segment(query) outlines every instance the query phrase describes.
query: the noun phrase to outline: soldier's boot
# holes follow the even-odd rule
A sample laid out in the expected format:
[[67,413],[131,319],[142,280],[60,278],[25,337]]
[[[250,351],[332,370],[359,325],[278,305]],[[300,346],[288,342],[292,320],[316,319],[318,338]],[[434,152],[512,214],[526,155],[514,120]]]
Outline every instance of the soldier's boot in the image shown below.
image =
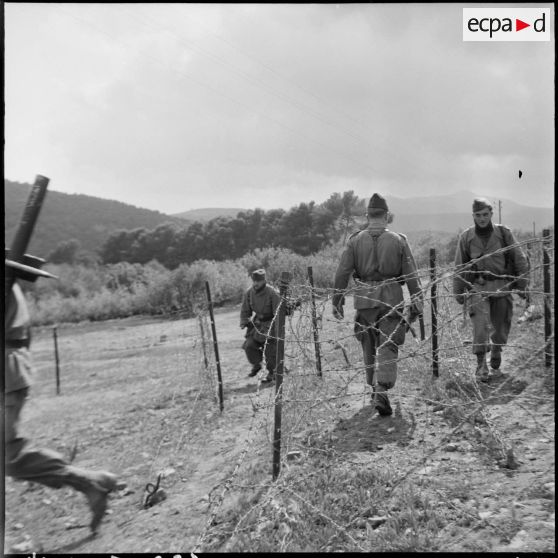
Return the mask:
[[477,353],[477,364],[476,375],[479,380],[480,381],[484,382],[488,381],[489,377],[489,372],[486,360],[486,353]]
[[491,349],[490,364],[491,368],[497,371],[500,367],[502,358],[501,353],[502,355],[502,351],[501,347],[493,346]]
[[251,371],[248,375],[249,377],[253,377],[257,375],[260,370],[261,370],[262,366],[261,362],[260,362],[253,365]]
[[275,379],[275,375],[273,371],[268,371],[268,373],[266,377],[262,379],[262,383],[266,383],[273,382]]
[[125,483],[119,483],[117,478],[114,474],[104,471],[91,471],[72,466],[67,466],[68,472],[64,483],[82,493],[86,496],[92,515],[90,524],[91,532],[95,534],[107,509],[108,497],[109,493],[115,489],[124,487]]
[[386,388],[380,384],[379,384],[374,387],[374,405],[376,409],[381,416],[389,416],[393,414],[392,408],[389,401]]

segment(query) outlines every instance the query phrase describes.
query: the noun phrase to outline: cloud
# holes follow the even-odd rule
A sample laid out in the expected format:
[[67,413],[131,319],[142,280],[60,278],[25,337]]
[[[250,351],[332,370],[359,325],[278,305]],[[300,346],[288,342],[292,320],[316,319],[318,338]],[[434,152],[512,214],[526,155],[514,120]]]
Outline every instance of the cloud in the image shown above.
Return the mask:
[[[548,205],[553,198],[554,127],[554,55],[552,43],[463,43],[461,33],[461,5],[434,4],[232,4],[6,4],[6,178],[31,181],[35,173],[52,173],[52,188],[110,198],[171,213],[204,206],[261,207],[289,207],[303,201],[326,199],[332,192],[352,189],[364,197],[374,187],[402,197],[482,189],[536,205]],[[537,189],[526,191],[526,181],[517,182],[518,167]]]

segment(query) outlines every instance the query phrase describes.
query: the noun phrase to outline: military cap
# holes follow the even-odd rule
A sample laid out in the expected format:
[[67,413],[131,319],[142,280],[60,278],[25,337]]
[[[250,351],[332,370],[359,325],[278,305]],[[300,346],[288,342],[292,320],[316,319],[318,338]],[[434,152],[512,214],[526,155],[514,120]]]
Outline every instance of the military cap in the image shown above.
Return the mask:
[[252,272],[251,276],[252,280],[256,281],[259,280],[265,280],[266,278],[266,274],[265,270],[262,268],[256,270]]
[[47,262],[41,258],[27,254],[24,254],[21,262],[10,259],[10,250],[5,247],[5,266],[13,270],[15,277],[28,281],[33,282],[39,277],[52,278],[58,278],[54,275],[40,268]]
[[368,205],[368,209],[381,209],[387,211],[388,211],[388,207],[385,198],[380,195],[376,193],[374,193],[372,197],[371,197]]
[[492,206],[489,201],[485,198],[475,198],[473,202],[472,209],[473,212],[477,212],[482,210],[486,208],[492,210]]

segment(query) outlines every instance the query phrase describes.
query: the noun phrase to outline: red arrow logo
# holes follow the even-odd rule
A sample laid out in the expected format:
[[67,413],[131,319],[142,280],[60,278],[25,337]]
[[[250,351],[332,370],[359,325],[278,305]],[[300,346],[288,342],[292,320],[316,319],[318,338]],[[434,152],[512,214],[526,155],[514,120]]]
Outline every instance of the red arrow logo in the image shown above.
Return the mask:
[[516,18],[516,31],[519,31],[526,28],[530,26],[530,24],[526,23],[525,22],[521,20]]

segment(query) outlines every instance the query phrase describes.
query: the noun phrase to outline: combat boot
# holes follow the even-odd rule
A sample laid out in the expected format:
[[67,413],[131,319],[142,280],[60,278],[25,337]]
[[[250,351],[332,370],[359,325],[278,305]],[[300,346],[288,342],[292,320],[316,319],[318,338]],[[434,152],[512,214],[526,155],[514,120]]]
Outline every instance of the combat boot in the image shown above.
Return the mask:
[[501,354],[502,352],[501,347],[496,346],[492,346],[491,351],[490,361],[490,365],[492,369],[497,370],[500,368],[502,358]]
[[114,474],[104,471],[91,471],[72,466],[67,467],[68,472],[65,483],[80,492],[84,493],[87,499],[92,515],[90,526],[92,533],[96,532],[107,509],[108,496],[111,491],[117,488],[122,488],[126,484],[117,482],[117,478]]
[[379,385],[374,388],[374,405],[376,409],[381,416],[389,416],[393,413],[385,387]]
[[258,363],[253,365],[251,371],[248,375],[248,377],[252,377],[256,376],[261,369],[262,367],[261,363]]
[[479,380],[483,382],[488,381],[489,376],[489,372],[486,360],[486,356],[485,353],[477,353],[477,364],[476,375]]
[[261,383],[266,383],[273,382],[275,379],[275,375],[273,372],[269,371],[266,377],[261,380],[263,382]]

